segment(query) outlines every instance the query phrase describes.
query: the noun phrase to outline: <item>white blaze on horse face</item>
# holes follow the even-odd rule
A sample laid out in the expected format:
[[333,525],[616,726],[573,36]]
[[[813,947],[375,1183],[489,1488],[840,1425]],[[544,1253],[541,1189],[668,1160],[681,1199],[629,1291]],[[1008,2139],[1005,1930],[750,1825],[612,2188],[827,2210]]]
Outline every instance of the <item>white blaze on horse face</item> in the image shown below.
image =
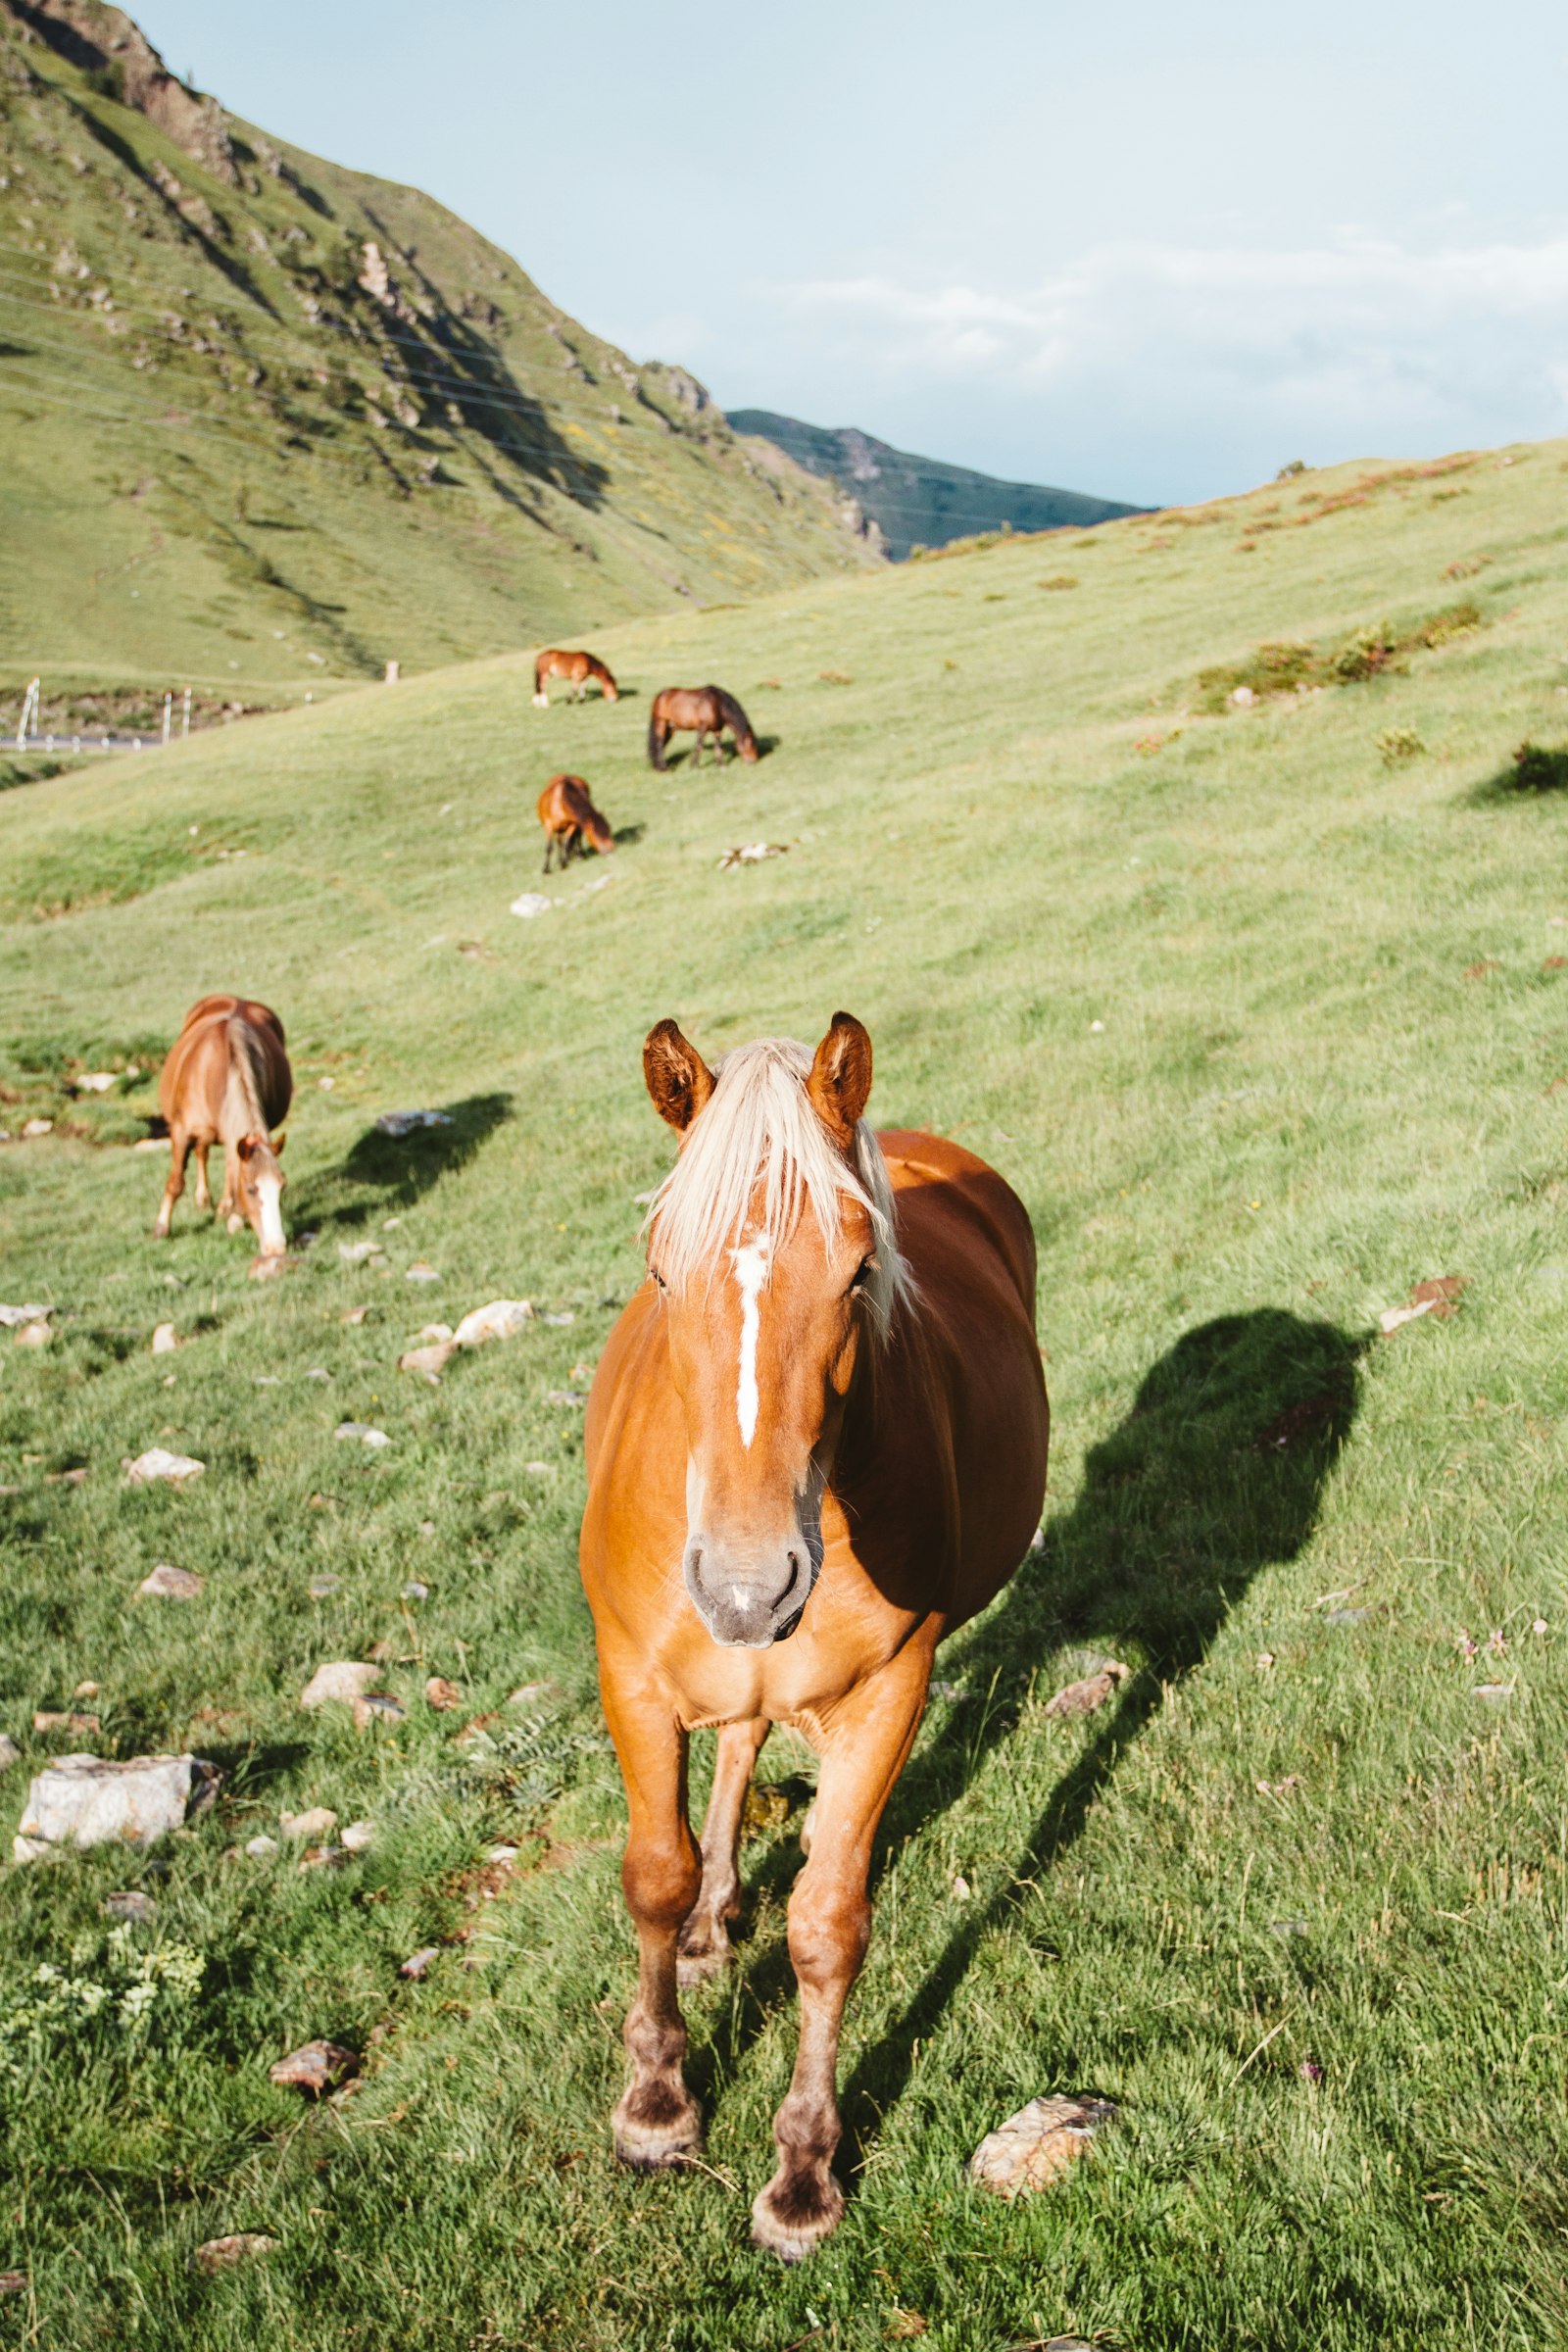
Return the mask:
[[264,1173],[257,1178],[257,1191],[261,1220],[261,1241],[263,1252],[270,1254],[282,1254],[286,1246],[280,1211],[281,1179],[277,1174]]
[[760,1401],[757,1375],[757,1354],[760,1326],[760,1295],[766,1279],[768,1267],[768,1245],[764,1237],[732,1250],[732,1262],[742,1298],[742,1321],[737,1396],[737,1419],[745,1447],[749,1450],[755,1436]]

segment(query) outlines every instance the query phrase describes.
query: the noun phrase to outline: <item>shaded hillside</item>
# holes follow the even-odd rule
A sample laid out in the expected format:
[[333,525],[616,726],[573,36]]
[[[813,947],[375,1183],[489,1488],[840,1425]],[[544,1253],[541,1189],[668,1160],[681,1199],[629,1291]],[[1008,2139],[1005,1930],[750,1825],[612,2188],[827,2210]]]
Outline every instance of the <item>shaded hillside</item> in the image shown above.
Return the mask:
[[318,160],[271,139],[174,78],[127,17],[93,0],[0,0],[0,540],[1,687],[41,668],[48,683],[157,689],[187,681],[267,701],[331,678],[429,665],[686,601],[724,601],[875,559],[831,492],[805,474],[758,463],[694,379],[678,368],[632,362],[561,312],[507,255],[426,196]]
[[915,546],[934,547],[1004,525],[1021,532],[1093,524],[1146,510],[1053,487],[1010,482],[897,449],[855,428],[823,428],[763,410],[735,410],[729,417],[735,432],[763,438],[813,474],[837,482],[856,503],[891,557],[902,561]]

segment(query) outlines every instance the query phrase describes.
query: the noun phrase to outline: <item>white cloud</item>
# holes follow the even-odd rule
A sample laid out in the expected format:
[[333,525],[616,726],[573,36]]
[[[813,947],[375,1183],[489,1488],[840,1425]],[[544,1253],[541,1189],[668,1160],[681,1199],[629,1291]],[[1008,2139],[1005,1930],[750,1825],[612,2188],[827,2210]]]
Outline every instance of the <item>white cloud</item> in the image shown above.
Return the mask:
[[858,386],[906,385],[914,378],[1013,406],[1023,397],[1044,403],[1057,430],[1091,400],[1126,414],[1152,406],[1219,429],[1245,407],[1250,427],[1279,433],[1320,430],[1326,441],[1368,450],[1407,435],[1478,432],[1494,439],[1568,426],[1568,233],[1529,242],[1437,240],[1418,246],[1346,230],[1331,241],[1277,250],[1132,242],[1096,247],[1034,286],[1018,290],[958,283],[922,287],[884,273],[806,280],[763,290]]

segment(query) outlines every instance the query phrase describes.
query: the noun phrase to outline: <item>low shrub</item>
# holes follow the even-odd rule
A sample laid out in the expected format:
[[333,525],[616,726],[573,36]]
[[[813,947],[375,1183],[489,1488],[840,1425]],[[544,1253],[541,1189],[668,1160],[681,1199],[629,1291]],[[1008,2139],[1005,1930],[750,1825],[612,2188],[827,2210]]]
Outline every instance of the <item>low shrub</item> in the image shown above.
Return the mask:
[[1426,746],[1415,729],[1407,727],[1391,727],[1384,730],[1377,739],[1377,748],[1384,764],[1392,768],[1420,757],[1426,752]]

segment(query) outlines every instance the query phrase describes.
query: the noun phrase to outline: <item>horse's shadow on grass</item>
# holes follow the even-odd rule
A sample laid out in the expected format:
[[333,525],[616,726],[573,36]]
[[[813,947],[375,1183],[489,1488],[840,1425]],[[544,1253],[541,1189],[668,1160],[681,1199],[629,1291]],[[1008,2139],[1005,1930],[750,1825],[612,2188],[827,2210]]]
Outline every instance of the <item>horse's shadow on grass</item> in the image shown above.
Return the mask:
[[[842,2092],[845,2173],[857,2169],[884,2115],[906,2088],[917,2043],[931,2041],[984,1938],[1011,1918],[1019,1886],[1040,1881],[1071,1848],[1117,1764],[1171,1687],[1197,1669],[1260,1568],[1296,1557],[1312,1535],[1326,1483],[1351,1427],[1358,1401],[1357,1360],[1366,1341],[1277,1308],[1213,1319],[1186,1334],[1150,1369],[1124,1421],[1089,1453],[1082,1495],[990,1611],[939,1657],[939,1676],[961,1676],[970,1695],[915,1750],[895,1791],[878,1839],[882,1861],[937,1812],[959,1799],[1020,1721],[1039,1663],[1076,1640],[1138,1661],[1082,1752],[1049,1790],[1023,1847],[992,1899],[968,1907],[900,2017],[863,2049]],[[782,1936],[748,1969],[749,2003],[736,2005],[693,2075],[726,2072],[792,1980]],[[795,1851],[777,1846],[753,1881],[753,1895],[780,1896],[796,1866]]]
[[1511,805],[1568,792],[1568,747],[1538,745],[1526,739],[1503,767],[1472,788],[1467,798],[1473,807]]
[[293,1206],[295,1222],[305,1227],[357,1226],[390,1209],[408,1209],[443,1178],[469,1163],[495,1130],[514,1115],[513,1098],[504,1092],[470,1097],[442,1106],[447,1124],[415,1129],[398,1139],[372,1125],[360,1136],[341,1164],[307,1178]]
[[640,821],[622,826],[613,828],[612,836],[617,848],[637,845],[643,838],[646,831],[646,825]]

